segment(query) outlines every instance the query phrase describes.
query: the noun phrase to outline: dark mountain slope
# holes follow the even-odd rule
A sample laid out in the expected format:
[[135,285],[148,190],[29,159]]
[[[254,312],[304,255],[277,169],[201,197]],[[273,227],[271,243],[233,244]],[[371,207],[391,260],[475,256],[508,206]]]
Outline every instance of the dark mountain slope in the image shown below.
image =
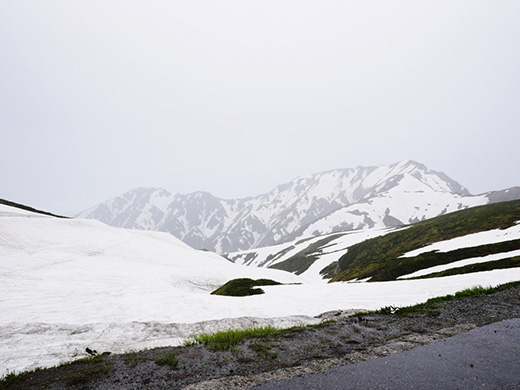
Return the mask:
[[340,258],[336,266],[334,281],[371,278],[370,281],[393,280],[402,275],[433,266],[450,263],[460,259],[508,251],[520,248],[520,240],[512,240],[507,243],[478,246],[444,253],[430,252],[411,257],[401,258],[405,253],[421,248],[432,243],[470,234],[493,229],[505,229],[515,225],[520,219],[520,201],[516,200],[471,208],[445,215],[415,224],[403,230],[391,233],[387,235],[364,241],[349,248],[348,252]]

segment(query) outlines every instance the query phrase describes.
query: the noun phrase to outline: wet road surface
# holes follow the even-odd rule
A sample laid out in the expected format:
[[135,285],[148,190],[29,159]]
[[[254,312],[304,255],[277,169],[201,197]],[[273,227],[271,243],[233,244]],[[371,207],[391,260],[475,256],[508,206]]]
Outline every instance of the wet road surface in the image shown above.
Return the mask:
[[253,388],[257,390],[290,390],[313,389],[341,390],[354,389],[419,389],[423,390],[444,389],[520,389],[520,319],[510,319],[474,329],[465,333],[405,352],[356,364],[337,367],[326,372],[288,380],[268,382]]

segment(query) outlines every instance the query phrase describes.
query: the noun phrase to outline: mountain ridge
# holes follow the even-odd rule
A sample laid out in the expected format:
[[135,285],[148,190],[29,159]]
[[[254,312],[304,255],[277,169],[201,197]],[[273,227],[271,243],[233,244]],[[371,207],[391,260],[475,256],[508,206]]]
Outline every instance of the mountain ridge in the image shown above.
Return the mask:
[[[422,164],[412,160],[405,160],[389,165],[336,169],[298,177],[267,192],[256,196],[237,199],[221,199],[207,192],[199,191],[187,194],[174,194],[164,189],[140,187],[81,212],[78,217],[96,219],[113,226],[128,228],[169,232],[193,247],[225,253],[281,243],[303,237],[347,230],[357,230],[376,227],[387,227],[415,222],[460,209],[490,203],[489,194],[471,195],[467,189],[443,173],[431,170]],[[497,193],[495,200],[507,195]],[[520,197],[520,189],[512,195]]]

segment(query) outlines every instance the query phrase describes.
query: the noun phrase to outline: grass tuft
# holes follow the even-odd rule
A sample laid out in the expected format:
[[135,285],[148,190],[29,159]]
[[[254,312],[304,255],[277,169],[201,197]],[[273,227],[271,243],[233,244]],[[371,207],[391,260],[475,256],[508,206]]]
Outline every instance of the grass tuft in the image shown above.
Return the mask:
[[174,353],[170,353],[164,356],[155,358],[154,361],[157,365],[164,366],[162,365],[167,365],[174,369],[177,369],[179,362],[176,358]]
[[246,339],[251,338],[264,338],[275,335],[280,333],[280,330],[271,326],[266,326],[264,327],[250,328],[239,330],[231,330],[221,331],[211,334],[203,334],[195,336],[194,339],[197,343],[208,345],[208,347],[214,350],[229,350],[231,347],[236,345]]
[[276,359],[278,357],[278,353],[274,352],[271,352],[273,345],[269,344],[265,345],[258,343],[253,343],[248,347],[250,348],[258,354],[256,355],[266,358]]
[[86,383],[102,375],[109,376],[111,368],[110,363],[105,365],[95,365],[91,367],[87,367],[81,370],[75,371],[70,373],[62,377],[63,382],[68,385],[75,385],[79,384]]

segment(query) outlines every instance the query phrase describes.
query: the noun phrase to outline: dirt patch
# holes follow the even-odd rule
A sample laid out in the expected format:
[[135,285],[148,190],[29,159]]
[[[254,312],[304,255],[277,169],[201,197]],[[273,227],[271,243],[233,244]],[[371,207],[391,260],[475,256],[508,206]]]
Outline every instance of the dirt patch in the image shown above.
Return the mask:
[[[355,363],[404,351],[442,339],[480,326],[510,318],[520,317],[520,285],[493,294],[467,297],[451,301],[438,302],[406,314],[373,314],[345,318],[339,311],[325,316],[336,320],[315,326],[295,328],[275,337],[256,338],[243,341],[227,351],[215,351],[203,345],[161,348],[128,354],[97,357],[95,361],[86,361],[74,364],[75,375],[85,371],[84,380],[70,383],[70,366],[38,371],[0,385],[0,389],[64,389],[68,388],[85,389],[227,389],[246,389],[270,380],[286,378],[323,371],[336,366]],[[157,364],[164,361],[172,364]]]

